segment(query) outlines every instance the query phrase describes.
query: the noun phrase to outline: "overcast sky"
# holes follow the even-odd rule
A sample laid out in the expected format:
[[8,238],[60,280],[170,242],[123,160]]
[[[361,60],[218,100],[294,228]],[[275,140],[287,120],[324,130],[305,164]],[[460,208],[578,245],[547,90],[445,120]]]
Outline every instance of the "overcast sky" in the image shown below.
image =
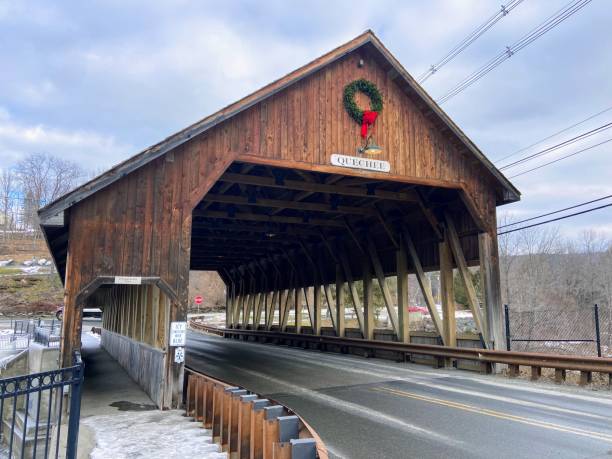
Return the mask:
[[[141,150],[371,28],[413,76],[417,76],[499,9],[499,1],[429,0],[407,2],[273,1],[65,1],[0,0],[0,168],[8,167],[30,152],[47,152],[75,160],[88,169],[102,171]],[[493,162],[612,105],[612,13],[609,1],[596,0],[510,59],[442,107]],[[512,180],[524,195],[521,202],[498,209],[524,218],[612,193],[612,142]],[[467,50],[424,84],[435,99],[570,1],[526,0]],[[559,223],[566,235],[575,235],[585,229],[595,229],[612,238],[612,207]],[[508,176],[612,137],[611,130],[507,172]],[[516,159],[611,121],[612,110],[571,131],[519,154]]]

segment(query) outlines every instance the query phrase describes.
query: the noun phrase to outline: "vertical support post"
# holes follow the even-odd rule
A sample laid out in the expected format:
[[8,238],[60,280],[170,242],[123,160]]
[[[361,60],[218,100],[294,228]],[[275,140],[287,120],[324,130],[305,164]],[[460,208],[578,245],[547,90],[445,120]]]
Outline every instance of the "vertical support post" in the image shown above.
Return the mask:
[[[501,285],[497,236],[495,228],[489,232],[479,234],[479,244],[480,264],[485,304],[486,324],[486,335],[487,345],[494,349],[502,349],[506,341],[504,338],[505,333],[502,314],[501,289]],[[489,345],[492,341],[493,346]]]
[[511,350],[511,339],[510,326],[509,309],[508,304],[504,305],[505,319],[506,342],[506,350],[509,351]]
[[409,315],[408,286],[408,277],[407,258],[404,235],[400,235],[400,241],[399,248],[396,254],[397,287],[398,303],[399,341],[405,343],[410,343]]
[[595,329],[596,341],[597,355],[598,357],[602,357],[601,346],[600,325],[599,314],[599,309],[597,304],[595,304],[594,307],[594,313]]
[[342,267],[337,263],[336,270],[336,310],[337,332],[338,337],[345,337],[345,324],[344,293],[343,289],[344,283],[342,272]]
[[364,257],[362,266],[363,272],[362,280],[363,284],[364,330],[364,339],[369,340],[374,340],[374,314],[373,293],[372,288],[373,284],[372,279],[372,274],[369,261],[367,257]]
[[451,252],[448,239],[445,231],[445,238],[443,242],[439,243],[440,275],[443,321],[443,340],[446,346],[456,347],[457,343],[456,338],[456,326],[455,307],[453,277],[453,269]]
[[317,336],[321,334],[321,303],[322,299],[321,292],[321,285],[315,283],[313,294],[313,308],[314,312],[313,323],[313,334]]
[[303,304],[303,288],[295,288],[295,300],[294,311],[295,317],[295,333],[297,334],[301,333],[302,320]]
[[234,325],[232,319],[233,315],[234,289],[234,284],[228,284],[226,292],[226,327],[229,328]]

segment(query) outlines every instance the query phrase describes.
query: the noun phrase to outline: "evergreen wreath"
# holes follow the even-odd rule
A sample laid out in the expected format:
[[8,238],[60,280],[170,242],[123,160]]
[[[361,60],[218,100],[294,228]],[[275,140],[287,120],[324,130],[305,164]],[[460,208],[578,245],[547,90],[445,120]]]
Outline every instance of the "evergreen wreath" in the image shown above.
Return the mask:
[[343,100],[345,109],[348,113],[358,124],[362,124],[363,120],[364,111],[358,107],[355,101],[355,93],[359,91],[367,95],[370,99],[370,111],[380,113],[383,108],[383,103],[382,96],[377,87],[370,81],[363,79],[358,79],[348,84],[344,89],[344,95]]

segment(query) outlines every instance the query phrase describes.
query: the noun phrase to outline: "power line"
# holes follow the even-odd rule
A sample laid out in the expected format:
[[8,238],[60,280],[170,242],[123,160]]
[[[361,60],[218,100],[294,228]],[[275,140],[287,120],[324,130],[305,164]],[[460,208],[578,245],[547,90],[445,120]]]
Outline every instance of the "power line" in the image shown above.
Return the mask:
[[612,206],[612,203],[608,204],[589,209],[571,214],[570,214],[545,221],[526,226],[505,231],[496,233],[499,235],[502,235],[514,232],[519,231],[538,226],[557,221],[576,216],[584,214]]
[[580,134],[576,136],[552,146],[522,158],[518,160],[499,167],[500,170],[504,170],[527,162],[554,151],[600,133],[608,129],[612,128],[612,122],[610,122],[586,132]]
[[511,0],[506,6],[502,5],[499,11],[498,11],[486,21],[478,27],[458,44],[454,47],[435,64],[432,64],[427,71],[426,71],[418,77],[418,81],[421,85],[449,62],[457,56],[499,21],[509,14],[511,10],[520,4],[524,0]]
[[441,105],[470,86],[519,51],[558,25],[588,4],[592,0],[573,0],[560,10],[548,18],[548,19],[525,35],[511,46],[507,46],[505,50],[501,52],[485,64],[479,69],[471,74],[458,84],[446,94],[436,101]]
[[612,137],[611,139],[606,140],[597,144],[590,146],[572,153],[535,167],[524,171],[509,177],[510,178],[514,178],[528,173],[542,168],[560,161],[576,155],[594,148],[609,142],[612,141]]
[[545,141],[555,137],[560,134],[576,127],[611,110],[612,110],[612,106],[609,107],[586,118],[565,128],[537,141],[510,154],[494,161],[496,163],[497,163],[514,156],[517,154],[529,149]]
[[578,204],[568,207],[536,216],[522,220],[500,226],[497,228],[499,229],[531,221],[562,212],[580,207],[597,202],[607,199],[612,198],[612,194],[610,195],[604,196],[596,199]]

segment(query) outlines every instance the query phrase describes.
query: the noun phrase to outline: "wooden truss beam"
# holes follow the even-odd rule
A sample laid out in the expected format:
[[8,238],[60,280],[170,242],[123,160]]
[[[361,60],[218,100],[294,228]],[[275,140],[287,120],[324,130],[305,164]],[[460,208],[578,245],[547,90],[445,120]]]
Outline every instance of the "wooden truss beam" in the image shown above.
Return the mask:
[[442,337],[444,344],[447,344],[444,340],[444,332],[441,320],[434,300],[430,282],[424,271],[415,246],[408,230],[404,229],[402,235],[412,262],[419,285],[434,325],[437,331]]
[[368,250],[373,267],[380,287],[383,294],[383,297],[394,332],[399,336],[399,329],[397,312],[394,307],[394,303],[384,275],[384,272],[374,243],[370,237],[368,237]]
[[304,218],[296,217],[274,216],[269,216],[264,214],[260,214],[241,212],[231,213],[220,211],[199,211],[194,211],[194,216],[198,216],[222,219],[233,220],[254,221],[270,223],[279,223],[301,225],[308,225],[316,227],[321,226],[344,228],[344,223],[318,218]]
[[344,251],[340,250],[339,253],[339,257],[342,267],[345,278],[349,288],[349,291],[354,308],[356,314],[358,319],[359,327],[363,335],[364,332],[364,320],[363,313],[360,300],[353,277],[349,261]]
[[483,321],[476,293],[460,242],[453,219],[449,213],[445,213],[446,228],[451,250],[461,277],[463,281],[466,291],[466,295],[471,312],[477,329],[481,335],[486,348],[488,344],[484,339],[484,335],[485,331],[483,327]]
[[283,200],[262,198],[258,197],[253,200],[246,196],[207,194],[204,199],[205,201],[250,206],[271,208],[290,209],[308,211],[323,212],[337,214],[369,215],[376,216],[376,211],[366,207],[346,206],[342,205],[334,206],[330,204],[322,203],[298,202],[289,200]]
[[405,202],[418,202],[418,198],[414,192],[397,192],[385,190],[374,190],[370,192],[366,189],[362,188],[333,185],[315,183],[293,180],[278,180],[275,178],[229,173],[224,173],[218,181],[237,183],[247,185],[305,191],[316,193],[322,193],[362,197],[368,197]]

